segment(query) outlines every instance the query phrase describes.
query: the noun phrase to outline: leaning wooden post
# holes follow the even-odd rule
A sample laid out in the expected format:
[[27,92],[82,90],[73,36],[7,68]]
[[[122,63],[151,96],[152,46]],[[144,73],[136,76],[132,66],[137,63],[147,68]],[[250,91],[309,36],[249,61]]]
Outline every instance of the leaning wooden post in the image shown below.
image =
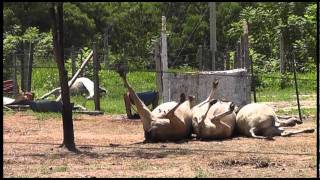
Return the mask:
[[168,72],[167,53],[167,45],[166,28],[166,17],[164,16],[162,16],[162,22],[161,39],[161,66],[162,76],[163,98],[163,102],[167,102],[170,100],[169,93],[168,79]]
[[96,111],[100,111],[100,100],[99,83],[99,61],[97,55],[96,43],[94,41],[93,46],[93,59],[94,75],[93,73],[94,77],[94,99],[95,109]]
[[29,46],[28,61],[27,65],[28,64],[27,76],[26,91],[31,92],[32,75],[33,57],[33,45],[32,41],[30,41]]
[[296,66],[295,53],[295,49],[293,52],[293,62],[294,76],[295,84],[296,94],[298,109],[300,122],[302,122],[302,116],[300,106],[299,94],[297,81],[296,70]]

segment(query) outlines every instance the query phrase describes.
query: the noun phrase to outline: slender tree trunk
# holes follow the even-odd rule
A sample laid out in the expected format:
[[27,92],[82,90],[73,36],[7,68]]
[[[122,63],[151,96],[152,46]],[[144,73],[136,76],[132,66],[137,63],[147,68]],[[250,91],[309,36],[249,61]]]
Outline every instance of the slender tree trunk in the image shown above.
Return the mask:
[[72,108],[70,102],[69,90],[67,72],[64,65],[64,57],[63,34],[63,2],[57,3],[52,3],[51,11],[53,20],[53,34],[54,50],[54,54],[56,62],[58,66],[59,73],[59,77],[61,89],[62,99],[63,109],[62,107],[63,130],[63,142],[62,146],[65,146],[68,150],[73,151],[77,151],[74,141],[74,135],[72,115]]

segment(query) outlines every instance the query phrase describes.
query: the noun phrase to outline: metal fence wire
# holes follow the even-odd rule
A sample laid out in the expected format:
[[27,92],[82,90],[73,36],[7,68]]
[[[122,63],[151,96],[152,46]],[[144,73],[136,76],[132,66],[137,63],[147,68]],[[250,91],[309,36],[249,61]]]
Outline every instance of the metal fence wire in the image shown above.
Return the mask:
[[[3,58],[3,80],[13,79],[21,90],[23,85],[29,83],[30,91],[35,92],[36,97],[39,97],[53,89],[59,86],[59,79],[57,66],[52,53],[42,53],[34,52],[32,66],[30,69],[32,70],[31,82],[26,76],[26,63],[31,56],[26,52],[13,52]],[[292,107],[290,111],[288,108],[288,113],[297,114],[297,103],[296,88],[293,73],[288,74],[284,76],[275,75],[275,73],[269,75],[256,73],[252,79],[251,92],[251,102],[288,102]],[[104,87],[109,91],[109,95],[101,97],[101,101],[107,101],[108,98],[123,99],[122,94],[111,94],[124,86],[119,85],[120,80],[115,83],[108,80],[115,76],[116,64],[123,63],[129,64],[130,61],[138,62],[139,58],[123,55],[114,59],[108,57],[108,63],[104,62],[105,58],[105,51],[99,48],[97,52],[100,65],[100,85]],[[185,69],[171,70],[175,65],[169,66],[169,70],[164,72],[157,72],[154,60],[154,55],[150,55],[150,59],[144,65],[142,61],[135,66],[129,67],[130,72],[140,74],[139,79],[133,79],[133,84],[138,83],[143,83],[144,75],[147,75],[154,79],[151,86],[138,86],[137,91],[145,91],[156,90],[156,73],[161,73],[190,74],[200,72],[193,69]],[[297,79],[298,90],[302,108],[315,108],[316,104],[317,80],[312,78],[300,77],[298,74]],[[73,47],[71,48],[66,48],[65,54],[66,62],[66,67],[68,70],[68,76],[70,80],[73,73],[71,60],[74,59],[77,71],[90,49],[86,51],[79,47]],[[80,76],[84,76],[93,79],[93,62],[89,61],[88,65]],[[73,98],[75,104],[89,105],[80,98]],[[200,53],[187,56],[182,56],[179,58],[197,58]],[[169,62],[175,62],[174,57],[169,57]],[[103,104],[106,106],[109,104]]]

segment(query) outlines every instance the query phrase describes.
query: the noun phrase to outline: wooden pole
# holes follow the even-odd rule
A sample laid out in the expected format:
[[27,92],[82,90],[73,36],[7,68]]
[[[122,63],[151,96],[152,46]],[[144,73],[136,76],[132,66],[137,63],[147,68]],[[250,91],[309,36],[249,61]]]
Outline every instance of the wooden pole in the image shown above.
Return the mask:
[[164,91],[163,92],[163,102],[168,102],[169,100],[168,81],[168,77],[167,70],[168,72],[167,54],[167,45],[166,28],[166,17],[164,16],[162,16],[162,21],[161,38],[161,62],[162,80],[162,86]]
[[295,50],[293,53],[293,61],[294,65],[293,63],[294,73],[295,87],[296,91],[296,95],[298,107],[299,116],[300,122],[302,122],[302,118],[300,106],[299,95],[297,80],[296,73],[296,65],[295,54]]
[[160,48],[160,41],[158,38],[154,43],[154,54],[153,58],[155,62],[156,68],[156,84],[159,94],[159,98],[160,96],[162,101],[163,99],[163,95],[162,78],[161,65]]
[[280,32],[279,37],[280,54],[280,72],[281,74],[285,73],[284,65],[286,60],[285,59],[284,45],[284,41],[282,32]]
[[247,69],[247,72],[250,73],[251,65],[250,66],[249,55],[249,48],[248,31],[248,25],[247,21],[244,21],[243,24],[243,61],[244,63],[243,68]]
[[240,36],[240,40],[239,55],[239,62],[240,68],[244,68],[244,58],[243,60],[244,46],[243,35]]
[[71,51],[71,53],[70,57],[71,55],[72,67],[72,76],[75,74],[76,70],[76,65],[75,56],[74,47],[72,44]]
[[224,69],[229,70],[230,70],[230,56],[228,51],[224,52],[227,53],[225,55],[226,61],[225,59],[226,63],[224,64],[226,64],[226,68]]
[[254,100],[254,102],[257,102],[256,95],[256,87],[255,89],[256,84],[255,80],[256,80],[254,75],[253,64],[252,56],[250,56],[250,58],[251,64],[250,62],[251,66],[251,79],[252,77],[251,82],[251,86],[253,90]]
[[74,133],[72,115],[72,107],[70,103],[69,89],[68,84],[67,71],[65,70],[64,61],[63,35],[63,3],[52,3],[51,11],[53,22],[53,33],[54,53],[56,62],[58,66],[59,73],[60,85],[62,92],[62,102],[63,106],[62,110],[63,130],[63,142],[61,146],[65,146],[68,150],[73,151],[77,151],[74,140]]
[[14,70],[13,77],[13,81],[14,85],[13,90],[15,96],[17,95],[19,91],[18,87],[17,78],[17,64],[16,60],[17,62],[17,56],[15,51],[14,53],[10,55],[14,56],[11,58],[13,58]]
[[108,26],[105,30],[104,37],[104,45],[103,43],[104,49],[104,59],[105,69],[109,68],[108,67],[108,56],[109,52],[108,45],[109,47],[108,40],[109,42],[108,35],[109,37],[108,28],[109,28]]
[[94,77],[94,97],[95,109],[96,111],[100,111],[100,100],[99,83],[99,61],[97,55],[96,43],[94,41],[93,46],[93,59],[94,75],[93,73]]
[[236,69],[241,68],[241,61],[240,56],[241,58],[240,54],[241,54],[240,48],[241,50],[240,45],[240,41],[238,41],[236,47],[236,49],[234,61],[234,68]]
[[201,72],[203,69],[203,52],[202,45],[199,45],[198,47],[197,56],[196,56],[198,63],[199,66],[198,67]]
[[26,91],[31,92],[32,75],[33,57],[33,46],[34,48],[32,41],[30,41],[29,44],[29,49],[28,64],[27,78]]
[[209,2],[210,12],[210,46],[211,54],[212,66],[211,70],[214,71],[216,70],[216,55],[217,47],[216,42],[217,44],[216,35],[216,3],[214,2]]
[[285,69],[286,58],[285,53],[285,47],[283,34],[282,30],[279,35],[280,56],[280,75],[281,73],[280,87],[281,89],[285,88],[286,80],[283,76],[286,70]]
[[27,52],[27,48],[26,44],[27,45],[25,41],[23,41],[23,58],[21,58],[21,89],[24,93],[26,90],[26,73],[27,57],[28,59]]

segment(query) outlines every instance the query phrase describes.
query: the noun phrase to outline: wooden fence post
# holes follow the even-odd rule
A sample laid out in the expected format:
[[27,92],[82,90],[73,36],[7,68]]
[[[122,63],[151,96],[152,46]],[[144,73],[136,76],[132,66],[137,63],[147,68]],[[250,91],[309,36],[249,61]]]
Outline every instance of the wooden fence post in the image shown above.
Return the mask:
[[198,64],[199,70],[202,71],[203,69],[203,49],[201,44],[200,46],[199,44],[197,53],[196,57]]
[[17,62],[17,56],[15,51],[12,55],[11,53],[11,55],[13,59],[14,72],[13,75],[13,85],[14,83],[13,91],[15,96],[17,95],[19,91],[18,87],[17,78],[17,65],[16,60]]
[[32,41],[30,41],[29,44],[29,49],[28,64],[27,62],[28,67],[27,72],[27,76],[26,91],[31,92],[32,75],[33,59],[33,52],[34,48],[32,47],[34,47]]
[[69,56],[71,56],[72,70],[72,76],[75,74],[76,70],[76,65],[75,56],[74,47],[72,44],[71,51],[71,55]]
[[27,63],[27,50],[26,43],[27,42],[23,41],[23,57],[21,59],[21,68],[20,66],[21,70],[21,89],[24,93],[26,90],[26,85],[25,87],[26,81],[26,77],[25,70],[26,72],[26,67],[25,67]]
[[104,52],[104,57],[103,57],[104,59],[105,69],[109,68],[108,67],[108,56],[109,52],[108,45],[109,47],[108,41],[109,41],[108,37],[109,35],[108,30],[108,26],[105,30],[104,36],[104,40],[103,42],[104,50],[103,48]]
[[95,109],[96,111],[100,111],[100,100],[99,83],[99,61],[97,55],[97,49],[95,41],[93,44],[93,60],[94,76],[94,97]]
[[243,35],[240,36],[240,41],[239,54],[239,58],[240,68],[244,68],[244,61],[243,57],[244,51],[244,44]]
[[224,69],[229,70],[230,70],[230,56],[228,51],[226,51],[225,54],[225,59],[226,63],[225,64],[226,68]]
[[249,46],[248,33],[248,25],[247,21],[244,21],[243,26],[243,51],[242,49],[243,53],[243,68],[247,69],[247,72],[250,73],[251,65],[250,66],[249,55],[249,48],[248,50]]
[[171,87],[168,87],[168,77],[167,70],[168,72],[167,54],[167,45],[166,28],[166,17],[164,16],[162,16],[162,21],[161,38],[161,66],[162,76],[163,98],[163,102],[168,102],[170,97],[169,96],[169,88]]
[[156,68],[156,83],[159,94],[159,98],[162,100],[163,95],[162,78],[161,66],[160,49],[160,39],[157,39],[154,43],[154,57],[153,57],[155,62]]
[[240,48],[241,50],[240,45],[240,41],[238,41],[236,47],[236,49],[234,61],[234,69],[236,69],[241,68],[241,53]]
[[251,85],[253,93],[254,99],[255,104],[257,102],[256,93],[256,78],[254,74],[253,63],[252,56],[250,56],[250,58],[251,64],[250,62],[251,70],[251,79],[252,77],[251,81]]

